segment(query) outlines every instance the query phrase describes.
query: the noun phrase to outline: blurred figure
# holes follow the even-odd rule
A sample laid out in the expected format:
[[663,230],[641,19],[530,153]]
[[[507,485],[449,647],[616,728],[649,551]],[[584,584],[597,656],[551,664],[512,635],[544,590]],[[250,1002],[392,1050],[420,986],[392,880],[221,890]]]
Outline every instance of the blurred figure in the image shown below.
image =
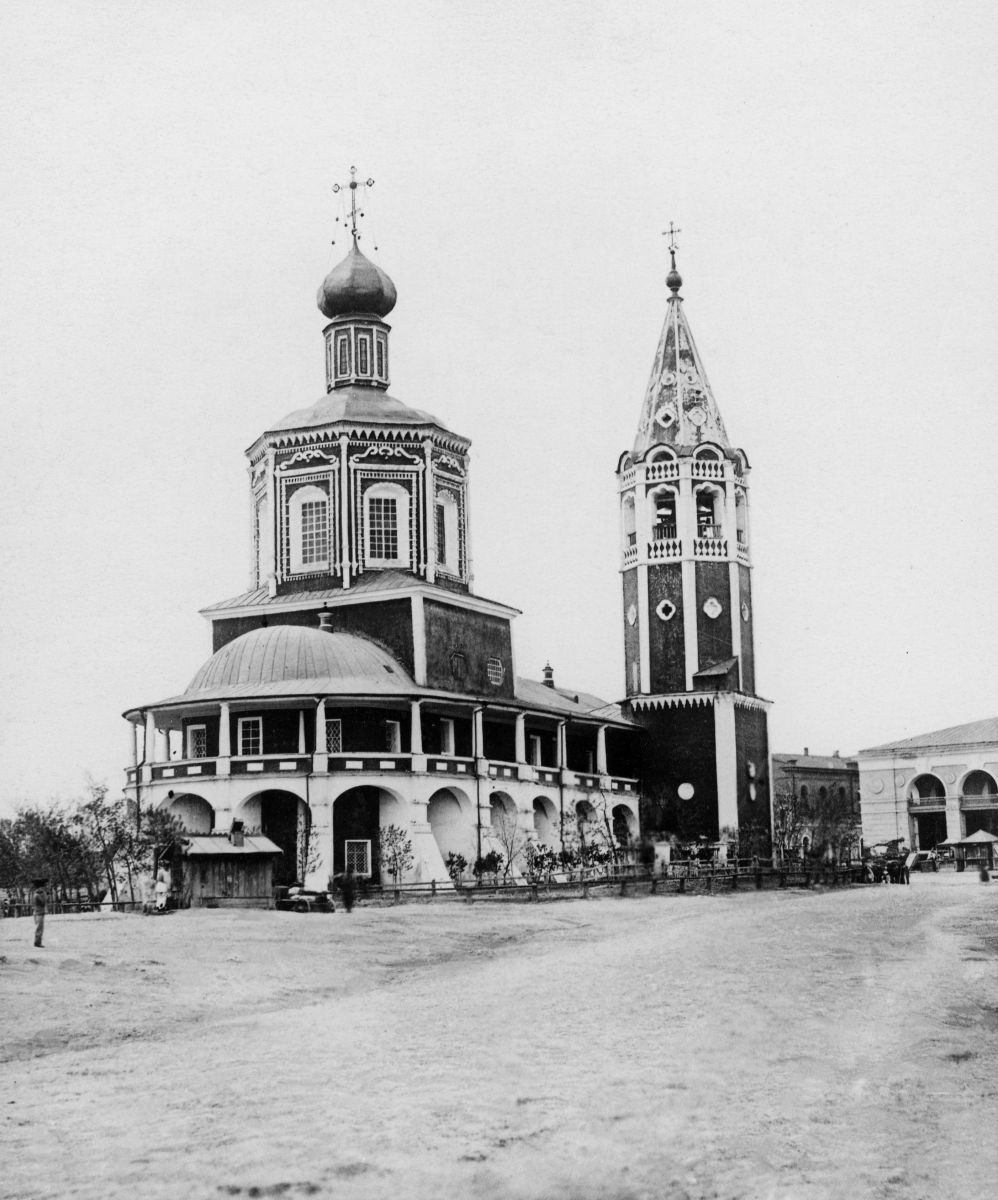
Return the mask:
[[46,893],[47,879],[41,878],[33,881],[34,892],[33,897],[33,909],[35,933],[34,938],[34,946],[40,949],[43,945],[43,939],[45,919],[47,904],[47,897]]

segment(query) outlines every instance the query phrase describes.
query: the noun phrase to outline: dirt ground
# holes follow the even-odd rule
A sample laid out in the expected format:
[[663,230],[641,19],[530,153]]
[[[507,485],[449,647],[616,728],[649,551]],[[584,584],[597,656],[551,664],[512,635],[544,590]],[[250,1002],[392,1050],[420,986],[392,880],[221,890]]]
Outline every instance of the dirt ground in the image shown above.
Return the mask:
[[998,885],[951,873],[913,877],[911,886],[505,904],[361,907],[348,916],[205,910],[154,917],[103,915],[49,918],[45,949],[33,950],[29,920],[0,921],[3,1032],[1,1196],[15,1198],[302,1197],[493,1197],[628,1200],[979,1197],[998,1189]]

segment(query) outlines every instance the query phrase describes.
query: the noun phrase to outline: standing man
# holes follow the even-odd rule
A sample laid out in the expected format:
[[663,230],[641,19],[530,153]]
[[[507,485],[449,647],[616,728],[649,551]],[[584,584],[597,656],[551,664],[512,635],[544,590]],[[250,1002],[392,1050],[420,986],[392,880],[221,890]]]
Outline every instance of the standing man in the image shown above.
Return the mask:
[[43,936],[47,901],[46,892],[47,879],[42,878],[33,880],[34,891],[33,896],[33,909],[35,932],[34,945],[40,949],[43,945]]

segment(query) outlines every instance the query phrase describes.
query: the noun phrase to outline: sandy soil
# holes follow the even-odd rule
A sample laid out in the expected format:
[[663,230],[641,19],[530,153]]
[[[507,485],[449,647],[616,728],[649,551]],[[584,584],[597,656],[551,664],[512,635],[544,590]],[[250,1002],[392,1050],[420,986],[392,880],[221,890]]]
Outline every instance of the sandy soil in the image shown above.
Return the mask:
[[761,1198],[984,1196],[998,1187],[998,886],[981,886],[975,876],[944,873],[901,887],[568,901],[543,904],[365,908],[332,916],[215,910],[150,917],[102,915],[50,918],[44,951],[33,950],[28,920],[0,922],[3,1037],[0,1109],[3,1119],[2,1197],[328,1197],[382,1197]]

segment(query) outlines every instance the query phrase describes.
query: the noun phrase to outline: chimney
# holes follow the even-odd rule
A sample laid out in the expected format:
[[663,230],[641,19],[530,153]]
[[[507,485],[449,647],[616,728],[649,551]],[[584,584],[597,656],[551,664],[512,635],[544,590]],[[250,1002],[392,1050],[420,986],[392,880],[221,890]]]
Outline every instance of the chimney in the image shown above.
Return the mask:
[[329,609],[323,609],[318,614],[319,626],[320,630],[328,632],[333,632],[332,618],[333,614]]
[[554,680],[553,669],[548,661],[543,670],[543,685],[553,689],[555,685]]
[[244,823],[240,820],[233,820],[229,836],[231,844],[236,847],[242,847],[244,844]]
[[809,748],[805,746],[804,749],[804,757],[808,757],[809,755]]

